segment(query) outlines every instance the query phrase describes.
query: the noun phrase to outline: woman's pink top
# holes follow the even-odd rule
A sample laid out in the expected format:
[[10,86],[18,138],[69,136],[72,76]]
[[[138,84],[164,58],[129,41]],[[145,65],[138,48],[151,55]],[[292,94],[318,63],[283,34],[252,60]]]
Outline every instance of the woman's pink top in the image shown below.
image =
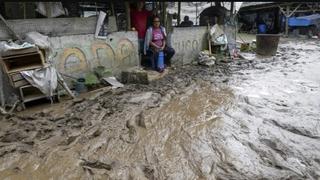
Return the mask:
[[156,44],[157,46],[162,47],[163,45],[163,41],[164,37],[162,32],[160,28],[153,28],[152,33],[152,42]]

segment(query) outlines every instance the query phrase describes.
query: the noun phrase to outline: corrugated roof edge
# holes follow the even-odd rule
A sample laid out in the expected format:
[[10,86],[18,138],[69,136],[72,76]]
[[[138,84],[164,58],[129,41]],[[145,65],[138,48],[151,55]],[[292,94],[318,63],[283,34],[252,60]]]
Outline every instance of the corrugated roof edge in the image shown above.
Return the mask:
[[278,2],[243,2],[241,6],[241,8],[248,7],[261,6],[262,5],[276,3]]

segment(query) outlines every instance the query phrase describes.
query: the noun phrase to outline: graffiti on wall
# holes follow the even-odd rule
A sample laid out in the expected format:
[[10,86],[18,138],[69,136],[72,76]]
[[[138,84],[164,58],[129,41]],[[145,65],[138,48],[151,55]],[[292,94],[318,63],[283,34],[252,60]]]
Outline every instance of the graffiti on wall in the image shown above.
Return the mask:
[[191,51],[199,51],[201,47],[201,40],[193,39],[195,40],[185,40],[177,41],[173,43],[174,47],[176,50],[176,51],[180,52]]
[[60,71],[69,74],[77,75],[82,74],[89,71],[97,66],[103,66],[111,70],[117,68],[133,66],[137,65],[138,60],[137,57],[138,50],[130,40],[126,38],[122,38],[115,43],[108,43],[107,41],[97,40],[93,41],[89,44],[81,46],[80,42],[74,45],[68,46],[59,51],[58,61],[56,63]]

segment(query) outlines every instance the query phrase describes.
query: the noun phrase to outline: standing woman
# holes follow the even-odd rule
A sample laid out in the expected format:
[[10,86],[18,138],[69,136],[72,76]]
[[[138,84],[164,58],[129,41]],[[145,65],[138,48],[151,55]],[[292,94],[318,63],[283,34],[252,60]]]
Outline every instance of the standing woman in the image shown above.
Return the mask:
[[160,19],[158,16],[154,16],[153,19],[152,23],[153,23],[151,27],[148,28],[146,34],[145,39],[144,52],[149,58],[151,62],[152,68],[160,72],[161,72],[165,69],[159,69],[157,65],[158,63],[159,52],[163,51],[164,57],[164,61],[167,66],[171,66],[171,59],[174,54],[175,54],[175,50],[172,48],[167,46],[166,41],[166,36],[167,38],[166,32],[164,27],[160,26]]

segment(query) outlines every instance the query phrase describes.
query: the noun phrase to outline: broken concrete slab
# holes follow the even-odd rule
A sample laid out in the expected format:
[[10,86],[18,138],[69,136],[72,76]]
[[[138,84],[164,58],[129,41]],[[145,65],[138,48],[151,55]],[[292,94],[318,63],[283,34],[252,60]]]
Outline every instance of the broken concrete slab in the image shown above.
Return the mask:
[[129,68],[121,73],[121,81],[126,84],[126,83],[139,84],[149,84],[148,76],[147,72],[142,69],[138,68]]

